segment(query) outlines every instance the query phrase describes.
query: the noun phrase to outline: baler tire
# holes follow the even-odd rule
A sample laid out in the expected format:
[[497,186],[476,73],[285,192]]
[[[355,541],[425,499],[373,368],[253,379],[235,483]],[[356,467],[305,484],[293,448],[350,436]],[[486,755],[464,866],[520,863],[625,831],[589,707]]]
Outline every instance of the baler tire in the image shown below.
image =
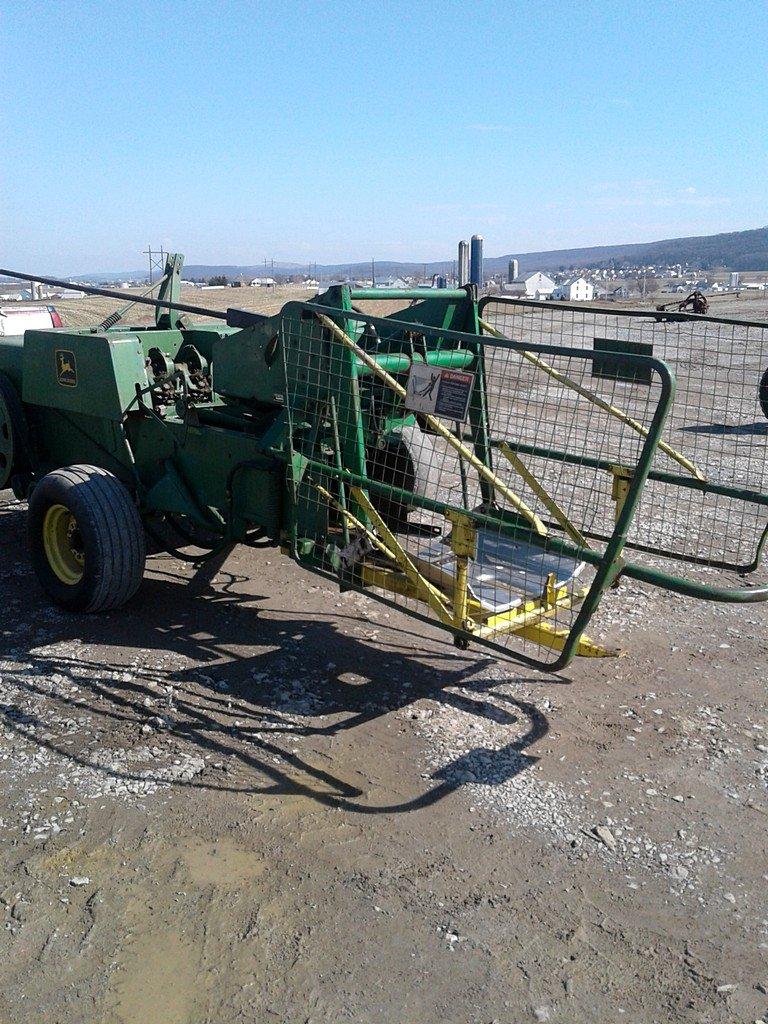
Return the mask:
[[[34,488],[29,500],[28,537],[32,563],[43,588],[56,603],[71,611],[98,612],[119,608],[133,596],[142,582],[146,557],[145,536],[142,522],[130,492],[114,475],[98,467],[89,465],[74,465],[50,472]],[[58,570],[52,565],[51,556],[58,565]]]
[[761,379],[759,386],[759,402],[764,415],[768,420],[768,369],[766,369]]
[[[427,496],[435,498],[437,494],[437,469],[439,462],[430,436],[422,431],[419,426],[405,426],[387,439],[385,447],[369,454],[368,472],[373,480],[397,487],[421,497]],[[391,524],[403,523],[414,506],[389,497],[383,493],[371,490],[371,500],[383,519]]]
[[23,405],[15,386],[5,373],[0,373],[0,429],[3,435],[0,439],[0,447],[7,450],[1,453],[5,457],[0,459],[0,490],[6,487],[13,487],[18,496],[22,496],[28,486],[30,478],[30,443],[29,430]]

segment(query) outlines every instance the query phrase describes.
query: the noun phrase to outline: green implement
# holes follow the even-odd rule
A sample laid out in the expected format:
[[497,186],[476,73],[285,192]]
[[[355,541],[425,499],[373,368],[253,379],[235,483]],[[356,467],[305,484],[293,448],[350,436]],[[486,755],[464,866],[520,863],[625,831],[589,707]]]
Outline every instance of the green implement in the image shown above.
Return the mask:
[[[182,256],[173,254],[153,297],[86,287],[82,290],[155,307],[152,326],[125,324],[129,306],[90,329],[28,330],[23,338],[0,338],[0,484],[29,502],[29,538],[34,567],[45,590],[58,604],[76,611],[114,610],[129,600],[141,584],[148,546],[199,560],[215,557],[235,543],[277,547],[304,567],[446,629],[460,648],[476,641],[530,664],[560,669],[575,657],[617,654],[584,634],[603,596],[621,575],[698,598],[737,602],[766,600],[768,585],[747,585],[744,573],[758,573],[767,534],[768,493],[752,447],[764,444],[763,432],[739,431],[752,411],[739,410],[738,472],[728,475],[728,449],[716,463],[712,437],[681,410],[674,376],[723,340],[726,321],[660,312],[625,325],[614,313],[478,300],[474,288],[385,290],[333,286],[310,302],[288,302],[277,315],[214,310],[181,301]],[[733,368],[740,328],[730,327],[734,340],[722,363]],[[752,325],[750,358],[760,358],[753,345],[768,329]],[[370,302],[393,304],[386,317],[370,310]],[[700,389],[720,386],[702,370]],[[710,574],[735,574],[726,587]],[[699,520],[689,514],[697,501],[703,510]]]

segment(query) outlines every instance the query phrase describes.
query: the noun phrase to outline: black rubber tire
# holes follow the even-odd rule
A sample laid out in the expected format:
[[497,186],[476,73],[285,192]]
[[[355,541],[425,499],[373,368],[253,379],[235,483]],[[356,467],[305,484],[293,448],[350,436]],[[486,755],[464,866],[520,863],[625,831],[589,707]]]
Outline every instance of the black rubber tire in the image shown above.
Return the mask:
[[[145,536],[142,522],[130,492],[114,475],[98,467],[87,465],[74,465],[50,472],[34,487],[29,501],[28,538],[32,562],[42,587],[56,603],[71,611],[98,612],[119,608],[133,596],[142,582],[146,559]],[[75,516],[82,541],[84,560],[82,578],[75,584],[64,583],[53,571],[46,556],[43,538],[43,524],[48,508],[61,504]]]
[[[428,496],[433,498],[437,496],[436,476],[438,462],[432,439],[417,426],[405,426],[387,439],[385,446],[368,454],[368,469],[371,479],[394,486],[422,497]],[[385,520],[393,523],[404,522],[412,506],[371,490],[371,501]]]
[[0,430],[2,434],[0,441],[0,489],[13,485],[15,491],[25,492],[30,480],[30,461],[29,452],[30,442],[29,431],[22,402],[14,385],[8,376],[0,372]]
[[759,402],[764,415],[768,420],[768,369],[766,369],[761,379],[759,386]]

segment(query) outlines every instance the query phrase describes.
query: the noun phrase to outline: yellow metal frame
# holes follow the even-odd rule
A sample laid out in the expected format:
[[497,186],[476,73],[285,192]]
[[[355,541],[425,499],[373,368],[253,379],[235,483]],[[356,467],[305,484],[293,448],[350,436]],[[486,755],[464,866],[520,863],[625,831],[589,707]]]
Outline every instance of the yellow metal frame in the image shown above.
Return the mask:
[[590,546],[584,536],[534,475],[525,465],[520,458],[506,442],[502,442],[498,448],[530,488],[539,498],[567,535],[579,545],[585,547]]
[[358,487],[351,487],[351,494],[371,520],[390,552],[390,556],[414,587],[416,597],[429,605],[445,625],[456,625],[451,613],[450,603],[447,597],[433,584],[422,575],[410,557],[376,510],[365,492]]
[[612,484],[611,497],[615,504],[615,520],[618,521],[629,493],[634,473],[630,468],[619,465],[613,465],[609,468],[612,475]]
[[[449,542],[456,561],[456,576],[448,595],[425,576],[373,506],[365,490],[356,485],[350,488],[351,495],[372,524],[371,530],[339,503],[326,489],[316,485],[319,492],[342,515],[349,526],[363,533],[392,566],[383,566],[363,560],[360,570],[362,583],[423,602],[431,608],[442,624],[462,633],[487,639],[511,632],[557,650],[563,649],[569,630],[559,630],[544,620],[560,609],[570,609],[587,595],[588,587],[570,590],[565,586],[558,587],[553,573],[548,579],[543,594],[503,613],[493,615],[486,612],[472,594],[469,585],[469,561],[476,557],[477,527],[472,517],[453,510],[445,510],[452,527]],[[424,417],[430,429],[440,437],[527,520],[538,535],[546,537],[548,530],[541,518],[450,430],[437,418],[428,414]],[[502,445],[503,454],[571,538],[584,547],[588,547],[586,539],[509,446]],[[318,321],[377,377],[402,399],[406,399],[406,389],[357,344],[328,315],[317,313]],[[645,428],[528,353],[520,352],[546,371],[646,435]],[[582,636],[576,653],[588,656],[607,656],[615,653]],[[491,333],[498,333],[487,325],[482,325]],[[694,473],[696,468],[684,460]]]
[[[452,527],[449,542],[456,561],[457,570],[451,593],[446,593],[426,578],[378,513],[364,490],[353,485],[351,495],[373,524],[375,531],[367,527],[335,499],[326,488],[315,484],[317,491],[346,518],[348,525],[360,531],[393,565],[382,565],[364,560],[360,568],[363,585],[377,588],[428,604],[443,625],[478,638],[489,639],[511,633],[556,650],[562,650],[570,630],[559,630],[544,620],[558,611],[573,608],[587,595],[588,585],[572,590],[565,586],[558,586],[554,573],[549,574],[543,594],[503,613],[489,614],[472,594],[469,585],[469,561],[477,555],[477,527],[472,517],[453,510],[446,510],[445,514]],[[599,657],[615,655],[619,652],[601,646],[582,635],[576,653],[582,656]]]

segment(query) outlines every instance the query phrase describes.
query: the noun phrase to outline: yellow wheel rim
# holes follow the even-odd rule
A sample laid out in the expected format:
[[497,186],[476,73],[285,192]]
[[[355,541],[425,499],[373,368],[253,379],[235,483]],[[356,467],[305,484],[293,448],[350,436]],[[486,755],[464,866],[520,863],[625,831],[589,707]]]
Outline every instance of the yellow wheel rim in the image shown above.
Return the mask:
[[47,510],[43,523],[43,540],[45,553],[49,566],[60,581],[68,585],[74,586],[82,579],[84,567],[84,555],[82,541],[75,517],[66,507],[60,504],[54,504]]

